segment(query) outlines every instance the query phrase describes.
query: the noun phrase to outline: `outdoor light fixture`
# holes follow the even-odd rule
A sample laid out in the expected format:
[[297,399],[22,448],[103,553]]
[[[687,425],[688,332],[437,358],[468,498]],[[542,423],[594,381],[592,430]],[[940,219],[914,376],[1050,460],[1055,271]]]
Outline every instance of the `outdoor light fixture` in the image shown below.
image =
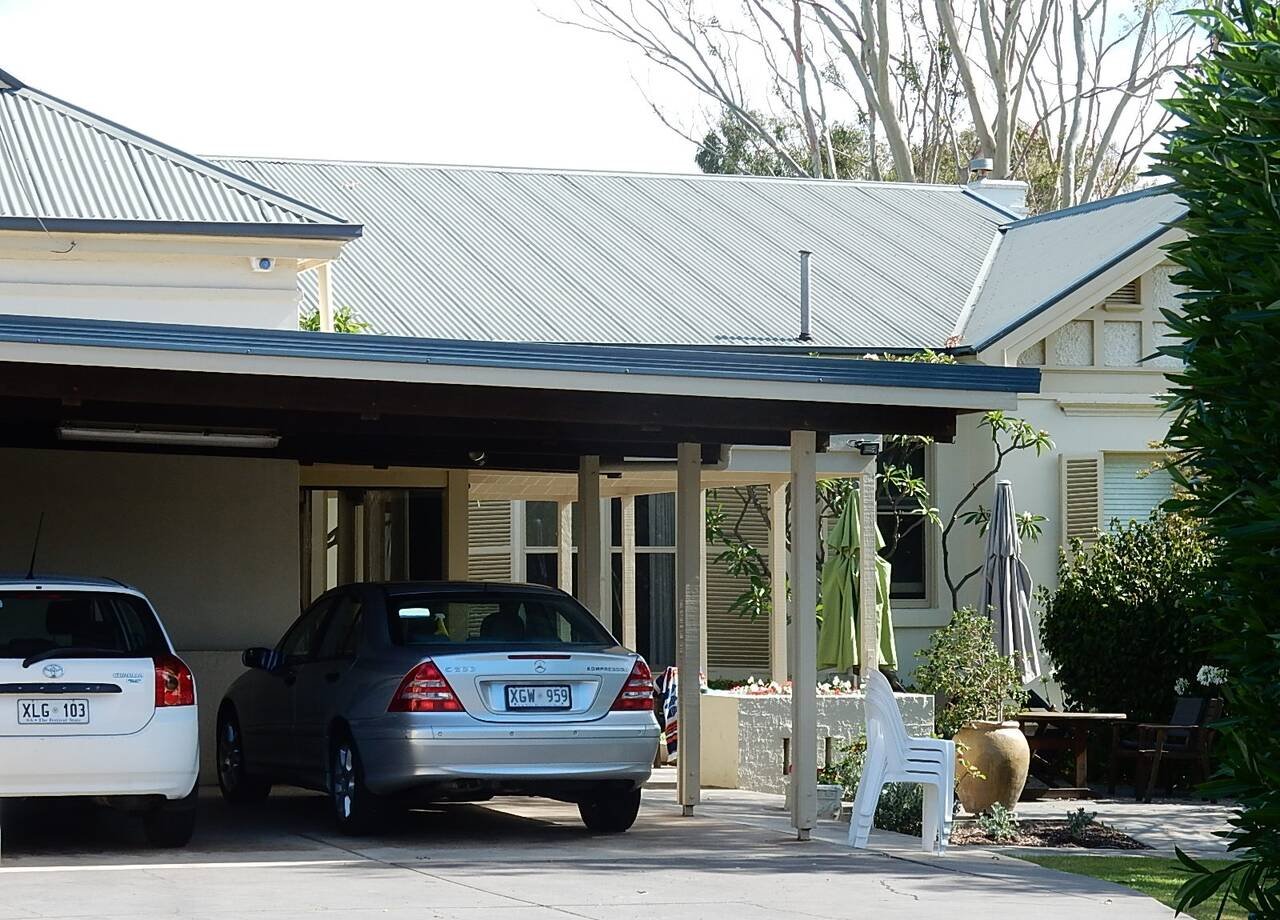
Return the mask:
[[262,432],[205,430],[199,429],[152,429],[134,426],[86,425],[63,425],[58,427],[57,434],[60,440],[86,442],[127,443],[197,447],[226,448],[271,449],[279,445],[280,439],[278,435]]

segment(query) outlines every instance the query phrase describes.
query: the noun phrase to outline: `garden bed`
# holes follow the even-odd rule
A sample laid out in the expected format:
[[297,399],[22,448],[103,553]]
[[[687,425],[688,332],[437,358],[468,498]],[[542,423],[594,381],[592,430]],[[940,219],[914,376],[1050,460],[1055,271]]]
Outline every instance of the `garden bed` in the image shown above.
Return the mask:
[[989,836],[976,822],[957,822],[953,827],[950,843],[954,846],[1005,846],[1073,849],[1103,849],[1146,850],[1150,847],[1109,826],[1095,822],[1073,835],[1067,821],[1050,819],[1020,820],[1012,837],[998,841]]

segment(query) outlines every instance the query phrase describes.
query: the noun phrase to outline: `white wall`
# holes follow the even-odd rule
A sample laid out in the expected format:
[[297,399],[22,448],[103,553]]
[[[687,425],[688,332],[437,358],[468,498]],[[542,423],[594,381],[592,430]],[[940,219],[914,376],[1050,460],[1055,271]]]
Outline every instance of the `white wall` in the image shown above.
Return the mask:
[[225,687],[240,673],[239,654],[248,645],[272,645],[299,611],[299,568],[298,465],[292,461],[152,455],[86,451],[0,450],[0,477],[7,484],[4,523],[0,530],[0,571],[25,571],[38,513],[46,513],[36,571],[116,577],[143,590],[157,608],[178,651],[195,671],[201,708],[202,746],[206,782],[211,779],[212,722]]
[[[51,238],[43,234],[0,232],[0,313],[48,316],[289,329],[297,329],[299,258],[310,254],[327,255],[337,244],[257,240],[228,240],[89,234]],[[253,272],[250,261],[254,256],[274,257],[276,264],[271,272]],[[55,252],[75,242],[70,252]]]

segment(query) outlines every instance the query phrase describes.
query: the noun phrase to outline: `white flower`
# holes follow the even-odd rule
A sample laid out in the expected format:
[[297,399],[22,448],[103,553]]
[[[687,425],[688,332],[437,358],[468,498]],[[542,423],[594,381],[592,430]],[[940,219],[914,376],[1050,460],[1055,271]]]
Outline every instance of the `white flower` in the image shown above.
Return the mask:
[[1189,690],[1189,682],[1186,678],[1180,677],[1175,681],[1174,688],[1175,695],[1180,697],[1186,695]]
[[1198,672],[1196,678],[1197,682],[1203,686],[1208,687],[1218,686],[1226,683],[1227,677],[1227,673],[1225,669],[1218,667],[1209,665],[1205,665]]

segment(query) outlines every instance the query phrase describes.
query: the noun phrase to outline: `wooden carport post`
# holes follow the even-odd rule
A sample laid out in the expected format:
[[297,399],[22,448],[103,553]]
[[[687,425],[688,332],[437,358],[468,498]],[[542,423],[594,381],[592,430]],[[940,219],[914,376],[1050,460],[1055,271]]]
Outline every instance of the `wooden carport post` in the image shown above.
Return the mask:
[[599,456],[582,456],[580,460],[578,479],[578,502],[580,510],[580,526],[578,556],[578,583],[577,598],[602,622],[609,625],[609,611],[605,604],[608,599],[602,590],[602,577],[605,561],[602,557],[602,536],[606,529],[602,512]]
[[684,815],[691,815],[700,798],[700,675],[702,606],[701,597],[701,558],[705,543],[705,527],[701,486],[701,445],[694,443],[679,443],[677,451],[676,533],[677,633],[676,660],[678,671],[678,797]]
[[817,637],[816,613],[817,595],[816,552],[817,526],[816,501],[816,436],[814,431],[792,431],[791,436],[791,551],[790,577],[792,596],[790,639],[792,670],[792,721],[791,744],[792,822],[799,840],[807,840],[816,821],[817,723],[816,653]]
[[859,634],[861,638],[859,652],[859,668],[860,682],[865,685],[869,673],[878,667],[880,618],[876,597],[876,552],[877,490],[876,485],[877,455],[869,455],[859,476],[860,546],[868,549],[859,554]]

